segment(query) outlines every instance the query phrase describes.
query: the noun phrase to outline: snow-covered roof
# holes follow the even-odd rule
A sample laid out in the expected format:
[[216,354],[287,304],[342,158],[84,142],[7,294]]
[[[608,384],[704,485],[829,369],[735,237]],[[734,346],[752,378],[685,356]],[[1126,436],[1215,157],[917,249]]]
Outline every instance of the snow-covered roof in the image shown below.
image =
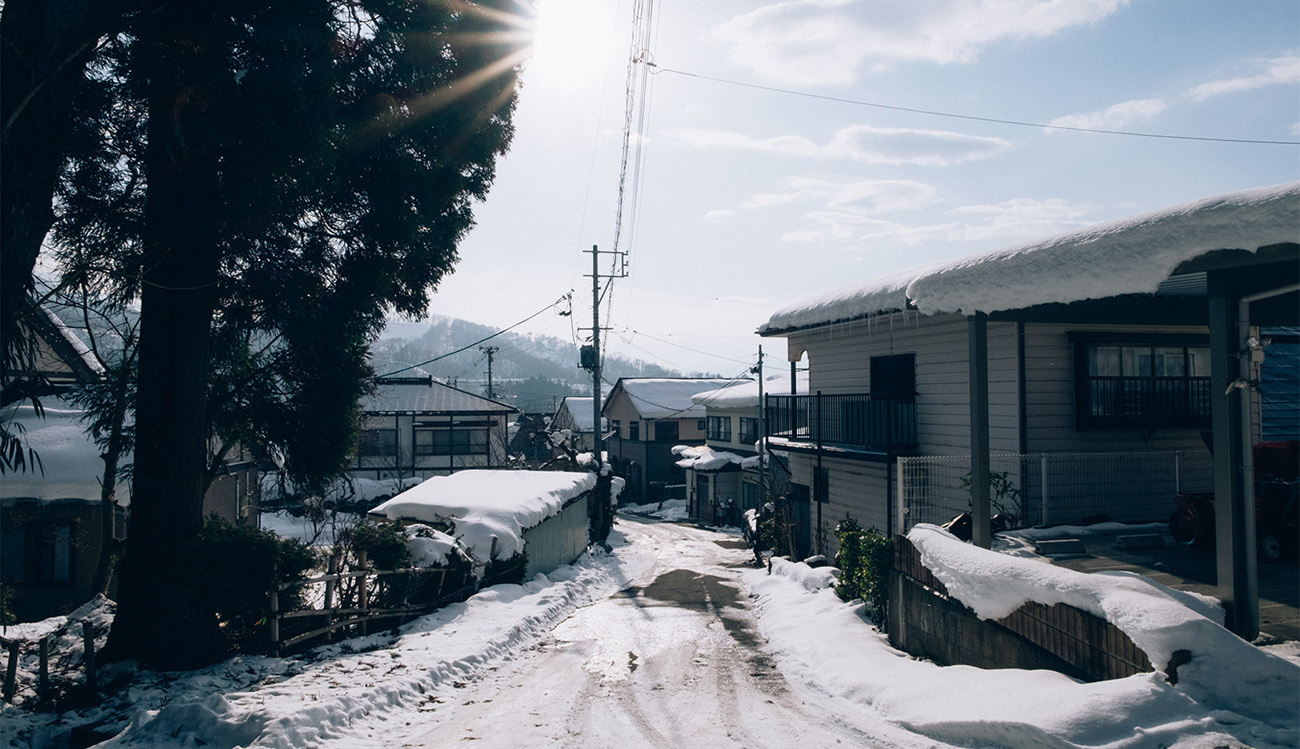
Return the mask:
[[738,380],[731,378],[620,378],[608,402],[613,402],[620,388],[626,393],[639,414],[646,419],[661,419],[699,417],[704,416],[704,407],[693,403],[692,397],[699,393],[735,384]]
[[[0,480],[0,496],[5,499],[32,498],[46,500],[69,499],[98,500],[101,494],[100,483],[104,468],[100,452],[79,421],[84,411],[54,397],[42,397],[44,418],[37,417],[31,405],[11,406],[0,411],[0,419],[13,429],[13,424],[20,424],[24,431],[24,445],[36,452],[40,462],[39,469],[29,465],[26,471],[19,473],[5,473]],[[130,485],[119,485],[116,492],[117,501],[124,505],[129,503]]]
[[[737,409],[758,408],[760,404],[759,395],[759,382],[755,380],[743,382],[725,387],[698,393],[692,396],[692,402],[705,408]],[[789,374],[768,376],[763,384],[763,394],[768,395],[777,395],[789,393]],[[808,393],[808,373],[800,370],[796,377],[797,388],[800,393]]]
[[584,472],[490,470],[468,470],[445,476],[435,476],[379,505],[370,512],[395,520],[411,520],[431,524],[450,523],[454,528],[454,534],[479,561],[486,562],[491,556],[493,536],[497,539],[497,558],[508,558],[523,549],[522,533],[559,513],[566,503],[595,487],[595,474]]
[[1230,193],[964,258],[937,263],[850,285],[781,309],[759,328],[760,334],[773,334],[914,307],[924,314],[991,312],[1018,309],[1049,303],[1065,303],[1137,293],[1153,293],[1180,265],[1216,250],[1242,250],[1253,252],[1272,245],[1300,242],[1300,182]]
[[570,416],[573,425],[573,429],[579,432],[591,432],[594,421],[593,404],[592,397],[569,396],[564,398],[561,403],[560,409],[566,410]]

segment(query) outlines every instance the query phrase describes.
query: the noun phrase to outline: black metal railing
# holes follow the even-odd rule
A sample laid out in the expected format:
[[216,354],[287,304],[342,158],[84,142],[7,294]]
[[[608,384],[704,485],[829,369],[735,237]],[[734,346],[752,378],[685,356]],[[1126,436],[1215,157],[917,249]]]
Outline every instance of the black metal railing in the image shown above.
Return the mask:
[[1094,377],[1087,379],[1087,410],[1082,415],[1085,425],[1093,427],[1209,426],[1211,403],[1210,382],[1208,377],[1164,378],[1121,377]]
[[891,452],[915,449],[918,445],[916,403],[873,394],[842,394],[830,395],[815,394],[811,395],[765,396],[766,436],[786,438],[793,441],[850,447],[875,451]]

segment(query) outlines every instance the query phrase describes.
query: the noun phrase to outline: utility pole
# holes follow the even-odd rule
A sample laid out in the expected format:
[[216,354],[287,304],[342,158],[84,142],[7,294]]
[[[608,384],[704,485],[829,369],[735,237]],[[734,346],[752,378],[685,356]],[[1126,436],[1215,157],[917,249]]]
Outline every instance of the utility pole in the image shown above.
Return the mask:
[[[612,513],[609,493],[610,477],[605,474],[602,425],[601,421],[602,411],[600,326],[599,311],[602,279],[626,278],[627,274],[626,263],[626,253],[615,250],[602,253],[595,244],[590,251],[592,258],[592,345],[584,346],[581,352],[581,367],[592,372],[593,408],[593,453],[596,464],[597,482],[590,514],[590,537],[592,542],[604,544],[612,525]],[[601,274],[599,261],[601,254],[611,255],[611,267],[610,273]]]
[[758,378],[759,406],[759,439],[758,452],[760,460],[759,465],[760,490],[759,499],[760,505],[757,509],[761,512],[762,506],[767,500],[767,474],[768,474],[766,413],[764,392],[763,353],[761,344],[758,349],[758,363],[751,371],[756,373]]
[[489,400],[494,400],[493,373],[493,365],[494,355],[499,351],[499,347],[493,346],[480,346],[479,350],[486,354],[488,362],[488,369],[487,373],[488,383],[488,389],[487,396]]

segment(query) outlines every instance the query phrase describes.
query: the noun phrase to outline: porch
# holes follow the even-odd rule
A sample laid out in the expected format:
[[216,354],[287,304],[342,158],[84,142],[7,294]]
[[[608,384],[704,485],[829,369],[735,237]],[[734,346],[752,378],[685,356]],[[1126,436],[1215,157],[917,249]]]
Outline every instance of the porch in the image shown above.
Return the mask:
[[819,392],[811,395],[766,395],[764,405],[765,437],[782,439],[789,448],[814,448],[832,446],[837,448],[890,455],[912,453],[919,447],[916,399],[905,400],[869,393],[823,395]]

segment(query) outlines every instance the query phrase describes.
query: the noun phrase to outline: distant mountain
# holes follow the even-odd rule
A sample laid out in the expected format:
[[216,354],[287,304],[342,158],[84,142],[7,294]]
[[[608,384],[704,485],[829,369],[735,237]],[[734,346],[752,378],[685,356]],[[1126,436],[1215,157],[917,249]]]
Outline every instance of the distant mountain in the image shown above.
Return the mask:
[[[559,400],[567,395],[591,395],[590,373],[578,367],[579,353],[575,343],[548,336],[522,335],[508,332],[487,340],[496,330],[487,326],[445,316],[434,316],[422,322],[391,321],[385,332],[371,348],[372,364],[377,374],[384,375],[402,370],[403,375],[431,375],[462,389],[479,394],[487,395],[488,354],[480,347],[496,347],[492,360],[493,395],[498,400],[510,403],[525,412],[552,412]],[[608,383],[625,376],[674,377],[680,373],[661,366],[608,354],[604,360],[603,376]],[[447,355],[467,347],[463,352]]]

